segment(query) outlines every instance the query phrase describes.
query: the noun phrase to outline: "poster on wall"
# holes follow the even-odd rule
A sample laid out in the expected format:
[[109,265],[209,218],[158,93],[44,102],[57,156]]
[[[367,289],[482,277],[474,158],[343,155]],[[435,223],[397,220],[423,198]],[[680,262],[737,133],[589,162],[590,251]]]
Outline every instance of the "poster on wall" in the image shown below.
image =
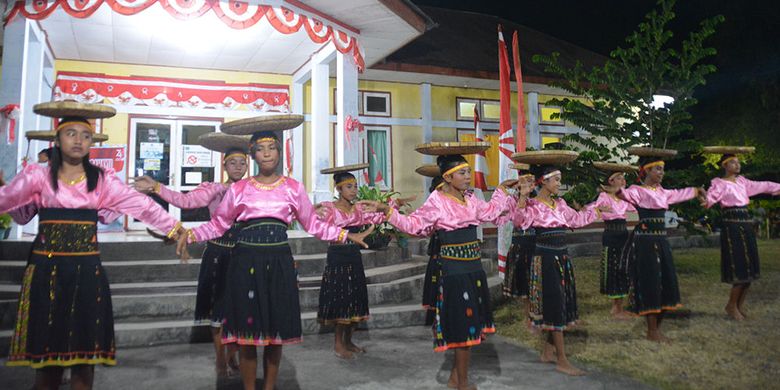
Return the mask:
[[200,145],[187,145],[183,145],[182,163],[182,167],[212,167],[212,152]]
[[140,142],[140,159],[155,159],[160,160],[163,158],[164,148],[164,143],[160,142]]
[[[127,152],[126,145],[114,145],[112,146],[104,146],[100,147],[94,146],[90,148],[90,162],[95,165],[107,170],[113,170],[118,178],[123,182],[126,182],[126,164],[127,160],[126,155]],[[112,217],[120,216],[108,224],[98,223],[98,232],[120,232],[124,230],[124,218],[115,213]]]

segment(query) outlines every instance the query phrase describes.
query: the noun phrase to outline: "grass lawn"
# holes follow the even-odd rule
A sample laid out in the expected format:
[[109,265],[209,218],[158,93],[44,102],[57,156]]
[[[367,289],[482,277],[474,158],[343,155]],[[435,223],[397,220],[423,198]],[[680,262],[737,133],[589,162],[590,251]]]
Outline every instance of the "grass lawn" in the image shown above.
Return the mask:
[[[613,321],[609,314],[611,302],[598,292],[598,275],[599,261],[595,256],[574,259],[580,318],[587,322],[584,326],[566,333],[566,347],[575,364],[582,363],[608,371],[629,376],[652,385],[668,389],[688,388],[693,389],[757,389],[780,388],[780,306],[777,301],[780,294],[780,240],[760,240],[759,245],[761,260],[761,279],[750,287],[745,305],[748,319],[740,323],[728,319],[724,310],[730,286],[720,282],[720,259],[719,248],[673,250],[675,259],[684,309],[676,318],[667,317],[661,330],[674,341],[671,345],[660,345],[644,339],[646,327],[644,319]],[[505,303],[496,309],[498,333],[540,351],[542,336],[531,334],[527,329],[524,321],[518,321],[522,306],[517,303]]]

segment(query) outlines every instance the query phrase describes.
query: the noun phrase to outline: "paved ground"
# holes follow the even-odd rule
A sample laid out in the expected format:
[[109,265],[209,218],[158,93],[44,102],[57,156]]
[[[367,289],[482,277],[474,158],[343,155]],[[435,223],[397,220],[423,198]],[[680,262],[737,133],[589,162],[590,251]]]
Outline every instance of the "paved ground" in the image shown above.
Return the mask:
[[[368,353],[350,361],[339,360],[331,353],[333,334],[305,336],[304,344],[285,348],[278,389],[335,389],[368,390],[446,389],[446,381],[452,362],[452,353],[433,353],[429,329],[425,327],[402,328],[361,331],[356,334],[355,341],[367,349]],[[118,366],[111,368],[97,367],[96,372],[95,388],[119,390],[164,389],[241,389],[240,379],[234,378],[217,384],[214,376],[211,344],[186,344],[126,349],[120,349]],[[473,349],[471,378],[482,390],[527,389],[628,389],[637,390],[649,387],[630,379],[603,373],[591,368],[585,377],[570,377],[556,373],[552,365],[539,363],[537,352],[514,344],[499,336],[491,336],[487,342]],[[4,389],[30,389],[34,371],[28,368],[4,367],[4,359],[0,368],[0,387]]]

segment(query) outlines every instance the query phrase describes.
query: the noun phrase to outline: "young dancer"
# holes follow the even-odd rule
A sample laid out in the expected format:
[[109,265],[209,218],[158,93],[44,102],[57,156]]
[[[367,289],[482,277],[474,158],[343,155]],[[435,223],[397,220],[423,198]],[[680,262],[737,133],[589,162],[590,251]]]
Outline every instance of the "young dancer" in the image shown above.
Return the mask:
[[447,386],[460,389],[476,389],[475,385],[468,383],[468,370],[471,346],[480,344],[487,334],[495,332],[486,275],[481,264],[481,243],[477,239],[476,227],[481,223],[497,221],[501,215],[507,211],[512,198],[506,194],[507,188],[516,185],[517,180],[508,180],[498,186],[489,202],[482,201],[468,191],[471,180],[471,170],[467,162],[460,154],[477,153],[490,146],[485,143],[448,143],[444,145],[435,143],[417,146],[417,151],[426,154],[438,154],[437,163],[445,183],[441,190],[432,192],[424,204],[410,215],[401,215],[388,206],[377,202],[360,201],[366,207],[387,213],[389,222],[402,232],[416,236],[426,236],[436,231],[439,241],[439,256],[441,263],[441,277],[438,281],[433,329],[434,333],[434,350],[438,352],[455,349],[455,360]]
[[[344,359],[352,359],[355,353],[365,353],[365,349],[357,346],[352,341],[352,336],[357,325],[369,318],[368,294],[360,247],[353,243],[333,242],[328,249],[326,266],[323,273],[319,297],[318,320],[325,325],[335,325],[335,338],[334,351],[337,357]],[[335,187],[339,195],[337,201],[321,203],[322,210],[317,212],[323,222],[346,229],[352,232],[359,232],[370,224],[378,224],[384,222],[384,215],[380,213],[365,213],[354,205],[358,192],[358,184],[355,176],[349,172],[368,168],[368,163],[324,169],[321,174],[333,174]]]
[[291,249],[287,241],[287,229],[293,219],[297,219],[306,231],[322,240],[344,242],[348,239],[365,247],[363,240],[373,229],[358,234],[321,222],[318,218],[302,184],[289,177],[276,174],[280,159],[280,141],[273,131],[296,127],[304,119],[299,115],[273,115],[230,122],[222,125],[222,132],[235,135],[244,135],[254,132],[250,141],[250,154],[260,168],[259,174],[231,185],[209,222],[187,231],[187,236],[179,239],[178,248],[183,251],[188,242],[205,241],[219,237],[226,233],[236,221],[240,224],[227,275],[227,284],[223,309],[223,343],[235,343],[239,345],[239,363],[244,389],[255,389],[257,365],[257,346],[263,346],[264,389],[271,390],[275,386],[282,354],[282,345],[300,343],[302,333],[297,275]]
[[[232,374],[229,370],[237,370],[238,366],[235,360],[236,345],[223,346],[221,333],[222,319],[221,300],[225,292],[226,277],[232,249],[235,245],[236,230],[232,227],[221,237],[209,240],[203,253],[199,272],[195,311],[195,324],[209,324],[216,356],[215,367],[218,378]],[[208,207],[210,214],[214,213],[230,185],[242,179],[246,174],[248,167],[247,157],[249,138],[221,133],[209,133],[200,137],[199,142],[206,148],[223,154],[223,168],[227,178],[225,183],[205,182],[186,194],[172,190],[147,176],[135,177],[134,188],[145,193],[156,193],[160,198],[174,206],[184,209]]]
[[729,316],[739,322],[745,318],[744,300],[751,283],[760,277],[760,262],[752,218],[747,208],[751,197],[762,193],[780,195],[780,183],[765,181],[752,181],[740,175],[741,165],[739,155],[754,151],[753,147],[713,146],[704,148],[705,153],[722,154],[719,164],[723,170],[723,177],[712,179],[704,206],[710,208],[716,204],[720,204],[722,221],[721,238],[721,268],[722,282],[733,285],[725,310]]
[[601,211],[609,208],[589,205],[579,212],[569,207],[564,199],[556,197],[559,191],[562,177],[561,166],[577,158],[577,151],[538,151],[515,153],[512,157],[515,161],[533,164],[531,168],[535,177],[535,183],[538,188],[536,197],[528,199],[532,186],[527,183],[521,184],[519,196],[510,213],[514,226],[525,230],[535,228],[536,236],[534,256],[530,265],[529,285],[530,316],[534,326],[547,333],[541,357],[542,362],[556,363],[556,370],[569,375],[584,375],[585,372],[575,367],[569,362],[565,352],[563,331],[575,324],[578,318],[578,309],[576,297],[576,282],[573,267],[566,243],[566,230],[583,227],[597,220]]
[[[429,257],[424,278],[422,298],[422,305],[426,312],[425,326],[432,326],[435,316],[435,299],[437,292],[438,281],[441,276],[441,263],[439,257],[439,241],[436,232],[433,232],[429,238],[427,253]],[[427,164],[417,168],[416,172],[421,175],[432,179],[429,189],[429,194],[439,190],[446,184],[441,176],[441,172],[436,164]]]
[[606,226],[602,234],[602,242],[603,248],[600,269],[600,293],[606,296],[612,300],[612,307],[609,313],[616,319],[624,320],[632,318],[631,314],[624,311],[623,299],[628,295],[629,285],[629,279],[626,267],[621,266],[621,255],[629,237],[626,221],[627,212],[637,213],[635,207],[627,202],[617,197],[616,192],[626,187],[626,173],[633,172],[639,169],[630,165],[605,162],[594,162],[594,167],[608,173],[595,205],[609,207],[612,211],[602,213],[602,218]]
[[[530,303],[528,299],[529,285],[528,273],[535,249],[535,230],[532,228],[525,229],[521,226],[514,226],[511,244],[507,256],[505,274],[503,288],[503,296],[511,298],[520,298],[524,307],[524,312],[521,317],[524,320],[528,318],[530,307]],[[519,185],[532,185],[535,181],[534,175],[530,170],[530,164],[515,163],[512,168],[518,170],[518,177]]]
[[671,157],[677,154],[676,150],[648,148],[629,148],[629,154],[640,156],[639,165],[639,175],[643,185],[634,185],[616,192],[617,196],[635,206],[639,215],[639,221],[630,237],[624,260],[628,264],[631,283],[629,298],[632,312],[646,317],[647,327],[647,340],[667,343],[671,341],[660,331],[664,312],[676,310],[682,306],[676,272],[671,249],[666,235],[665,214],[671,204],[684,202],[697,197],[703,202],[707,193],[701,188],[692,187],[671,190],[663,188],[661,184],[664,176],[664,158]]
[[107,277],[101,264],[97,239],[97,210],[107,210],[130,215],[176,238],[184,233],[180,224],[149,198],[131,189],[110,170],[104,170],[88,162],[94,129],[88,118],[107,118],[116,114],[112,107],[71,102],[37,104],[33,110],[40,115],[62,118],[57,128],[57,137],[48,168],[31,163],[6,186],[0,187],[0,213],[36,201],[40,219],[38,233],[34,241],[22,283],[16,323],[7,364],[13,366],[29,366],[37,370],[35,389],[55,389],[59,387],[64,367],[71,367],[71,387],[77,389],[87,389],[92,387],[95,364],[116,365],[111,297]]

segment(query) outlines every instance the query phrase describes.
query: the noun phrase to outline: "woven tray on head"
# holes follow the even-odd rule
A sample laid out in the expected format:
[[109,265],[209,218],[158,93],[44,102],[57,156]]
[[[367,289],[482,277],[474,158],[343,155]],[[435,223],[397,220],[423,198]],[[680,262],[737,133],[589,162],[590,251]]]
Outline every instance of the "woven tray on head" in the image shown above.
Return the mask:
[[420,144],[415,147],[415,150],[420,153],[428,155],[462,155],[475,154],[483,152],[490,148],[490,142],[430,142],[432,143]]
[[629,154],[641,157],[651,157],[668,158],[673,157],[677,155],[677,150],[670,149],[666,149],[647,147],[628,147],[627,150]]
[[526,163],[514,163],[510,166],[512,169],[519,170],[528,170],[530,169],[530,165]]
[[519,152],[512,154],[511,158],[516,162],[534,165],[562,165],[576,160],[579,155],[579,152],[564,150],[544,150],[540,151],[533,151]]
[[94,104],[80,103],[72,101],[61,101],[57,102],[47,102],[34,105],[33,110],[36,114],[53,118],[76,117],[80,117],[88,119],[99,119],[112,117],[116,114],[116,110],[112,107],[100,104]]
[[297,114],[271,114],[237,120],[225,123],[221,125],[221,131],[227,134],[236,135],[251,135],[256,132],[263,131],[277,131],[291,129],[296,127],[303,123],[304,119],[303,115]]
[[415,172],[423,176],[433,178],[441,175],[439,167],[435,164],[425,164],[415,169]]
[[597,161],[598,162],[593,162],[593,166],[598,169],[605,171],[612,172],[620,172],[629,173],[638,171],[639,167],[627,164],[622,164],[618,163]]
[[50,142],[56,140],[56,131],[48,130],[43,131],[29,131],[25,132],[25,137],[29,140],[33,140],[48,141]]
[[369,168],[369,163],[360,163],[358,164],[354,164],[337,167],[325,168],[320,171],[321,174],[335,174],[348,172],[361,170]]
[[207,133],[200,136],[198,139],[200,145],[210,150],[222,153],[226,153],[231,150],[239,149],[247,153],[249,148],[250,136],[239,136],[220,133]]
[[707,146],[702,149],[702,153],[713,154],[746,154],[755,152],[755,147],[751,146]]

